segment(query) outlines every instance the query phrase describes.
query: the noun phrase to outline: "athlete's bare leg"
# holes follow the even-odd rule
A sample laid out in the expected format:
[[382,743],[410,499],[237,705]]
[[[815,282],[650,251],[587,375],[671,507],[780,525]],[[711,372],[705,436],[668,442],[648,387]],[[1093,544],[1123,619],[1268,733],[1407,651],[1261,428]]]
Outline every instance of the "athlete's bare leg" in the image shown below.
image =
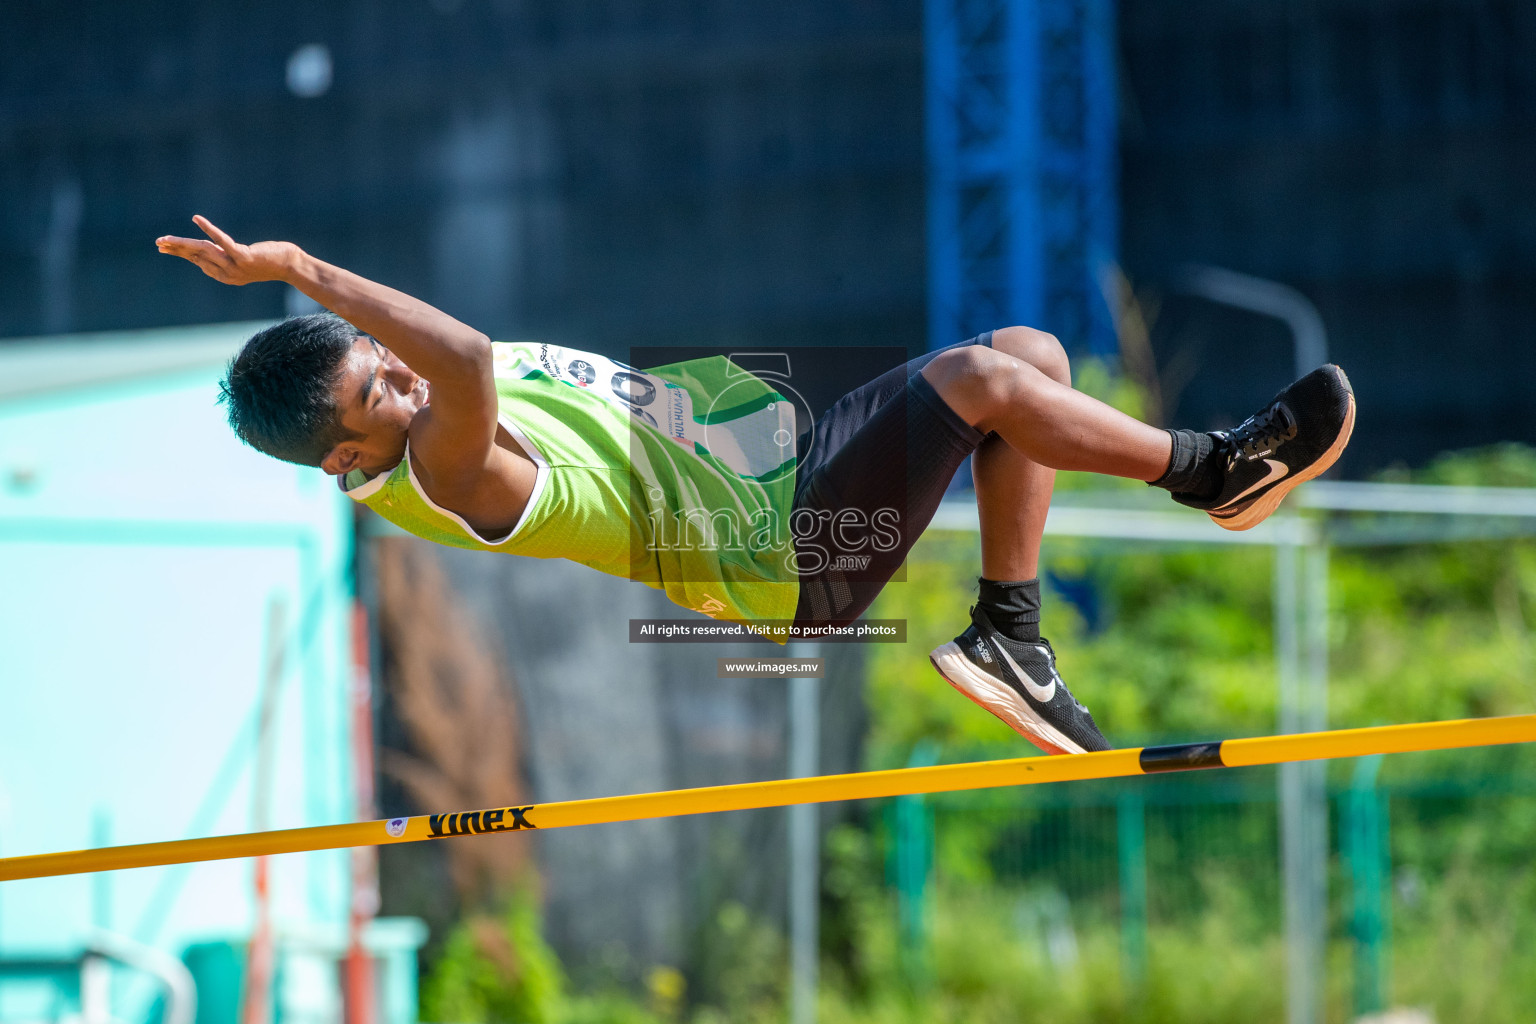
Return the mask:
[[979,430],[998,434],[981,444],[972,459],[981,530],[982,576],[994,580],[1024,580],[1036,577],[1043,529],[1057,470],[1082,470],[1148,481],[1158,479],[1167,470],[1172,452],[1171,436],[1072,389],[1067,355],[1054,336],[1027,328],[1013,327],[994,331],[991,348],[972,346],[951,350],[933,359],[921,372],[956,413]]
[[953,410],[977,429],[999,435],[976,450],[974,470],[982,530],[983,572],[969,626],[929,655],[936,669],[951,685],[1049,754],[1106,750],[1110,745],[1087,710],[1066,688],[1057,669],[1054,651],[1040,635],[1039,548],[1055,470],[1082,470],[1159,483],[1181,503],[1202,509],[1225,529],[1248,529],[1270,515],[1288,490],[1326,470],[1348,441],[1354,418],[1354,397],[1341,369],[1324,366],[1286,388],[1269,405],[1232,430],[1213,435],[1181,430],[1177,435],[1146,425],[1072,389],[1065,355],[1051,336],[1017,328],[994,332],[993,347],[968,346],[943,352],[924,367],[922,374]]
[[973,454],[973,470],[981,527],[982,577],[970,627],[929,655],[937,671],[953,686],[1047,753],[1074,753],[1110,747],[1090,715],[1067,690],[1056,670],[1053,650],[1040,638],[1038,569],[1041,541],[1057,469],[1082,470],[1147,480],[1162,478],[1173,455],[1173,438],[1073,389],[1066,354],[1053,336],[1021,327],[994,331],[991,347],[967,346],[940,353],[921,372],[961,419],[990,436]]

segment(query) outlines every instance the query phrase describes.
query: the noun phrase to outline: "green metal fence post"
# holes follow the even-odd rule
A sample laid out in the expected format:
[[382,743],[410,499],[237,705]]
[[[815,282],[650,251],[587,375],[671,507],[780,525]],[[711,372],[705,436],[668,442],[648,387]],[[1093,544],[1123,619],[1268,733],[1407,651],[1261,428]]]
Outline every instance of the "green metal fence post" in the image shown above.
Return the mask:
[[1147,966],[1147,886],[1145,828],[1145,804],[1139,789],[1122,792],[1117,801],[1117,839],[1121,926],[1122,979],[1128,990],[1139,989],[1145,981]]
[[1354,940],[1354,1008],[1357,1016],[1379,1011],[1385,1007],[1389,978],[1389,952],[1387,880],[1390,874],[1390,854],[1386,839],[1387,817],[1386,795],[1376,787],[1381,755],[1358,758],[1351,785],[1344,795],[1344,850],[1352,886],[1352,936]]
[[[901,956],[905,974],[914,987],[924,987],[928,980],[927,918],[928,884],[933,864],[934,827],[932,810],[927,797],[920,794],[896,797],[894,806],[895,828],[895,871]],[[937,751],[933,744],[923,741],[915,745],[908,760],[907,767],[929,766],[937,762]]]

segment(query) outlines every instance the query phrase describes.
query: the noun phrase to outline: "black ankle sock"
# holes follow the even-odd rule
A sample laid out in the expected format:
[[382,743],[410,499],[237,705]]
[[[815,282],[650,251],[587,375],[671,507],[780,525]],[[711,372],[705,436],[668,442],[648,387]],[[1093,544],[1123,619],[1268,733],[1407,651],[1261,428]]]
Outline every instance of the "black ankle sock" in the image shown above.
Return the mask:
[[1219,495],[1224,479],[1224,469],[1221,459],[1213,456],[1216,451],[1215,438],[1211,434],[1185,430],[1167,430],[1173,439],[1171,463],[1163,476],[1149,484],[1177,493],[1188,495],[1198,499],[1210,499]]
[[1039,641],[1040,588],[1038,579],[1023,581],[994,581],[979,577],[979,596],[978,605],[997,630],[1006,637],[1022,642]]

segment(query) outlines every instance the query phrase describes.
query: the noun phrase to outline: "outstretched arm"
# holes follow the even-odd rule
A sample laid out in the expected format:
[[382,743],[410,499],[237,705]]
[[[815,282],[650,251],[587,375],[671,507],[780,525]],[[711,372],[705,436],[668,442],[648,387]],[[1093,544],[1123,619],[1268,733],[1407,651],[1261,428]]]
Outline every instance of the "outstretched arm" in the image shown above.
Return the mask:
[[497,416],[491,349],[487,336],[422,301],[319,260],[292,243],[272,240],[242,245],[204,217],[192,218],[209,239],[163,236],[155,241],[160,251],[189,260],[217,281],[237,286],[262,281],[283,281],[337,314],[390,349],[431,384],[431,412],[419,433],[413,425],[413,446],[425,459],[441,489],[458,490],[471,486],[493,456]]

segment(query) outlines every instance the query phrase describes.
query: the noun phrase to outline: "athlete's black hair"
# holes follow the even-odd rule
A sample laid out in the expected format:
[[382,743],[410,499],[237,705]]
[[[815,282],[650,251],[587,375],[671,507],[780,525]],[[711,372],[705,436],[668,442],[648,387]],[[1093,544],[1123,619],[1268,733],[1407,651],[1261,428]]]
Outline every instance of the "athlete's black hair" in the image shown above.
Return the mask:
[[360,332],[336,314],[325,312],[288,319],[253,335],[230,362],[221,385],[220,401],[227,405],[229,423],[243,442],[275,458],[302,465],[319,466],[324,456],[337,444],[356,436],[343,426],[332,392],[341,374],[345,358]]

